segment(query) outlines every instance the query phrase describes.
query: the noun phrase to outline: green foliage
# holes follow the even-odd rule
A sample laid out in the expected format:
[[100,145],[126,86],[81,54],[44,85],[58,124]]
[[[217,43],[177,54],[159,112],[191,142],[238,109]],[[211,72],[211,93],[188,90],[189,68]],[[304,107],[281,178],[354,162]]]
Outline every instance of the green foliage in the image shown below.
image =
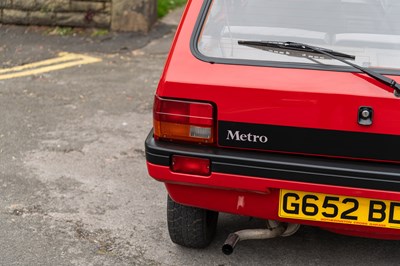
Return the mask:
[[69,27],[61,27],[57,26],[57,27],[49,29],[48,34],[51,35],[68,36],[73,34],[73,28]]
[[93,37],[101,37],[106,35],[109,34],[109,30],[105,29],[97,29],[93,31],[91,35]]
[[158,0],[158,17],[160,18],[166,15],[169,11],[186,4],[187,0]]

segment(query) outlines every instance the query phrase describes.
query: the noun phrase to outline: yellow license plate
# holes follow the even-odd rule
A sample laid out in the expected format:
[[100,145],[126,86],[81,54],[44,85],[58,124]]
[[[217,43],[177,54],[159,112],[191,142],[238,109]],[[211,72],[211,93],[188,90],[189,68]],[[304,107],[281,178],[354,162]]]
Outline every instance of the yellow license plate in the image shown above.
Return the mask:
[[286,190],[280,190],[279,213],[279,217],[284,218],[336,223],[357,225],[387,228],[400,229],[400,202],[364,198],[333,195]]

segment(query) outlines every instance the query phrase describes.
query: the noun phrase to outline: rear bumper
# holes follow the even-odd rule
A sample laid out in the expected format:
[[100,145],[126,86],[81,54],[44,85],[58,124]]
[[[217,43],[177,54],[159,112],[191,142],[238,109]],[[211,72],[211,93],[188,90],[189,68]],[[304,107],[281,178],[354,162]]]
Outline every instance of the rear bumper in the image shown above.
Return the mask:
[[[231,149],[225,149],[209,147],[177,144],[161,142],[155,142],[151,132],[145,142],[146,150],[146,158],[149,163],[161,166],[170,167],[170,159],[172,155],[180,155],[205,158],[211,159],[211,173],[219,173],[233,175],[239,175],[271,179],[278,181],[289,181],[323,185],[338,186],[359,189],[369,189],[396,192],[400,192],[400,169],[399,165],[383,163],[361,162],[357,161],[298,156],[266,153],[250,151],[239,151]],[[214,185],[211,182],[207,185]]]
[[[147,165],[150,176],[157,180],[165,183],[171,197],[178,203],[218,211],[268,219],[278,220],[295,223],[299,223],[328,228],[338,231],[349,230],[367,233],[367,237],[378,237],[398,235],[400,239],[400,230],[352,225],[282,219],[278,216],[279,196],[280,189],[284,189],[347,196],[399,201],[400,197],[400,171],[393,165],[381,163],[371,163],[306,157],[235,150],[160,142],[155,142],[151,131],[145,142]],[[206,177],[172,172],[170,168],[171,155],[180,155],[211,159],[211,175]]]

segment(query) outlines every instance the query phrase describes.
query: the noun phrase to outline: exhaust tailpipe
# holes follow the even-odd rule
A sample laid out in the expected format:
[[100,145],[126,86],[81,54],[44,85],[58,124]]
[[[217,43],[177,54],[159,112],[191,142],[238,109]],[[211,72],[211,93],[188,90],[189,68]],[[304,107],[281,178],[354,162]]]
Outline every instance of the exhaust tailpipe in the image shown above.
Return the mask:
[[222,250],[225,255],[230,255],[232,254],[234,249],[236,245],[240,240],[239,234],[237,233],[231,233],[226,240],[223,246],[222,245]]
[[[238,242],[246,240],[258,240],[275,238],[281,236],[288,236],[294,234],[298,229],[300,225],[296,225],[288,224],[278,223],[276,227],[272,228],[262,229],[249,229],[243,230],[230,234],[222,247],[222,250],[225,255],[231,255],[233,252]],[[269,220],[268,225],[272,223]]]

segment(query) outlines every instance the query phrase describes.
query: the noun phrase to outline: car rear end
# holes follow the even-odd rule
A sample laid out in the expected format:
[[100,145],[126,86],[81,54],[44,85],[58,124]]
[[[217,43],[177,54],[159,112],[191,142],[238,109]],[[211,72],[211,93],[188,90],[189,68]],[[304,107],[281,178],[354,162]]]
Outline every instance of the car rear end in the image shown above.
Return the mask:
[[[238,45],[238,40],[300,41],[356,55],[356,63],[399,81],[400,61],[399,43],[400,30],[392,20],[393,12],[400,11],[400,3],[389,1],[388,6],[380,7],[371,4],[351,1],[213,1],[189,1],[175,39],[156,93],[154,104],[154,128],[146,140],[147,164],[150,176],[165,183],[172,203],[213,213],[224,212],[255,217],[287,224],[302,224],[322,227],[336,232],[361,236],[391,239],[400,239],[400,103],[390,87],[340,62],[313,56],[289,55],[284,51],[264,51]],[[370,15],[379,16],[378,21],[371,21]],[[170,230],[176,234],[176,224],[172,224]],[[173,238],[174,242],[182,245],[186,243]],[[176,216],[180,213],[174,208],[171,212]]]

